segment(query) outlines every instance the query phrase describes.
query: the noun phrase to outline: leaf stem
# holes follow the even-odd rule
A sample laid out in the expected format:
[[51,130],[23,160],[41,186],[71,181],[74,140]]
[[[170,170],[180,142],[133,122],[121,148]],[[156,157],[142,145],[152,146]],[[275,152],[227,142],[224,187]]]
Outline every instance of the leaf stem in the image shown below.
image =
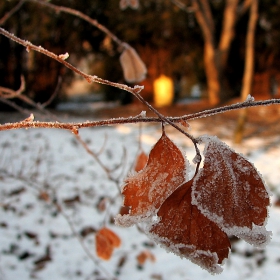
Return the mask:
[[170,119],[164,116],[149,103],[137,92],[133,92],[133,95],[144,104],[153,112],[164,122],[167,123],[172,126],[180,132],[186,136],[193,142],[196,152],[197,156],[201,159],[200,151],[197,146],[198,140],[190,134],[185,131],[181,128],[175,123]]

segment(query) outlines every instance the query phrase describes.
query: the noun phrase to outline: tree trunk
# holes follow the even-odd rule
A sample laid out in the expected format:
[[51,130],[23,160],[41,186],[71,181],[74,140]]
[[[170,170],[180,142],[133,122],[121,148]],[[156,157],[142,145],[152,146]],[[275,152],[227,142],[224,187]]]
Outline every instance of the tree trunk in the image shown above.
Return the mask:
[[[253,75],[254,71],[254,50],[255,32],[258,16],[258,0],[252,0],[250,8],[250,16],[248,24],[247,34],[246,39],[245,62],[241,94],[241,100],[244,101],[246,100],[251,91]],[[237,126],[235,131],[234,140],[235,143],[241,143],[243,137],[245,124],[247,116],[247,109],[240,110]]]
[[219,77],[219,73],[216,61],[215,62],[216,51],[213,46],[210,42],[205,42],[204,45],[204,61],[205,69],[207,80],[208,96],[210,104],[215,105],[219,103],[220,101],[220,95],[221,87]]
[[215,105],[219,103],[220,89],[219,73],[216,61],[216,55],[214,35],[215,31],[213,17],[210,8],[209,2],[206,0],[193,0],[192,2],[195,13],[196,19],[202,31],[204,39],[204,61],[208,90],[208,96],[210,104]]
[[224,91],[224,71],[227,65],[228,57],[231,44],[234,37],[234,29],[237,17],[237,8],[239,0],[226,0],[223,17],[223,24],[218,45],[215,41],[215,29],[213,17],[210,7],[209,0],[193,0],[192,3],[196,19],[202,31],[204,40],[204,60],[208,91],[209,100],[212,105],[215,105],[222,101],[226,100],[228,98],[226,89]]
[[234,37],[234,29],[236,21],[238,0],[227,0],[226,5],[224,11],[222,29],[218,48],[219,52],[219,63],[221,71],[223,71],[226,67],[228,59],[230,47],[232,41]]
[[222,31],[221,31],[219,43],[217,51],[217,59],[219,74],[220,85],[221,89],[220,94],[220,101],[226,101],[231,97],[231,93],[229,88],[226,82],[226,78],[224,74],[227,67],[228,60],[231,44],[233,39],[235,35],[235,25],[237,18],[238,4],[239,0],[227,0],[225,6],[223,16]]

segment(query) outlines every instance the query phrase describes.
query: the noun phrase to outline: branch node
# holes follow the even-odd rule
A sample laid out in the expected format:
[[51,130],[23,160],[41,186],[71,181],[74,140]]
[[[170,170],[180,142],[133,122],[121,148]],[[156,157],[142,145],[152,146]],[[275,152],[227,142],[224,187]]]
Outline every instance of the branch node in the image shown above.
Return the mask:
[[69,53],[67,52],[64,54],[60,54],[58,57],[63,60],[65,60],[69,57]]
[[77,126],[73,126],[71,131],[72,131],[73,134],[78,135],[79,133],[79,128]]
[[32,112],[29,117],[23,120],[22,122],[29,123],[33,122],[34,120],[34,116]]

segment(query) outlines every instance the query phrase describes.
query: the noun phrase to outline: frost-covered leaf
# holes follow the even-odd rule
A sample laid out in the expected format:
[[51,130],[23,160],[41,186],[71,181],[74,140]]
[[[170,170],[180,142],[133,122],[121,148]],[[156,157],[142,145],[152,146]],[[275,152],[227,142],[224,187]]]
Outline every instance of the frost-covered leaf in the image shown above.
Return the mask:
[[148,156],[142,151],[137,157],[134,168],[135,171],[138,172],[144,168],[147,163],[148,159]]
[[111,230],[105,227],[103,227],[97,232],[95,237],[96,243],[96,252],[98,257],[104,260],[108,260],[111,258],[114,248],[120,247],[121,241],[117,234],[115,233]]
[[203,167],[194,178],[192,198],[192,203],[198,207],[204,215],[219,225],[227,234],[237,236],[245,240],[250,243],[258,246],[266,243],[270,238],[270,232],[267,232],[264,226],[268,214],[267,207],[269,204],[269,196],[264,183],[260,175],[253,165],[241,155],[235,152],[217,138],[217,137],[203,136],[199,139],[206,144],[204,152],[205,158]]
[[126,81],[130,83],[139,82],[146,78],[147,71],[146,66],[137,53],[134,48],[133,48],[129,45],[125,43],[123,44],[124,48],[124,49],[120,57],[120,62],[124,73],[124,77]]
[[187,180],[187,161],[177,146],[163,133],[162,136],[150,152],[148,162],[144,169],[134,175],[129,177],[125,180],[125,184],[122,189],[122,193],[124,196],[124,206],[130,207],[130,211],[128,215],[118,215],[116,218],[116,224],[123,226],[130,226],[141,221],[150,220],[168,196],[180,185]]
[[182,185],[171,194],[161,206],[157,214],[160,219],[158,223],[152,225],[148,231],[151,238],[161,245],[167,250],[172,252],[182,257],[185,257],[212,273],[220,273],[223,269],[219,266],[228,256],[230,248],[230,242],[226,234],[218,226],[203,215],[196,206],[191,204],[191,189],[193,181],[192,180]]

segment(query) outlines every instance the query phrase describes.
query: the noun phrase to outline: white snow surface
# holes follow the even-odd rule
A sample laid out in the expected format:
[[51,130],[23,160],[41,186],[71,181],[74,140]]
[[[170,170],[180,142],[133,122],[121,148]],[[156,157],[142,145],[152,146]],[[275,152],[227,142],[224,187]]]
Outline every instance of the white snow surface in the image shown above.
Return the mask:
[[[258,249],[242,241],[232,243],[233,251],[224,265],[222,274],[213,276],[188,260],[179,258],[156,245],[136,226],[128,228],[117,227],[112,220],[117,215],[122,202],[118,186],[108,179],[106,174],[98,164],[75,139],[74,135],[67,131],[52,129],[31,129],[27,130],[2,131],[0,141],[0,213],[0,280],[50,279],[54,280],[89,279],[119,279],[123,280],[158,279],[176,280],[197,279],[225,279],[229,280],[246,279],[260,280],[265,279],[280,279],[280,207],[272,205],[267,223],[267,229],[273,232],[271,241],[266,248]],[[115,175],[125,177],[133,163],[138,149],[139,130],[137,125],[120,125],[118,126],[80,130],[80,135],[92,150],[97,152],[101,151],[100,159],[110,168],[114,168],[123,160],[126,166],[125,170],[117,171]],[[251,138],[243,143],[242,147],[233,147],[232,143],[226,140],[227,144],[239,152],[250,154],[248,158],[259,170],[272,193],[272,203],[280,193],[280,137],[275,136],[274,142],[278,140],[279,144],[264,150],[265,139]],[[89,226],[98,231],[104,224],[119,235],[122,241],[121,247],[114,250],[112,258],[107,262],[96,258],[94,233],[81,237],[80,232]],[[161,136],[161,125],[142,125],[142,146],[147,153]],[[171,128],[166,134],[187,153],[188,158],[192,158],[196,155],[191,141]],[[144,250],[149,250],[156,258],[155,262],[148,261],[140,268],[135,257]],[[42,267],[34,263],[46,254],[46,248],[50,249],[50,258]],[[208,132],[193,123],[191,132],[198,136]],[[51,202],[37,198],[42,190],[49,194]],[[55,201],[61,206],[68,220],[60,213],[51,201]],[[98,210],[98,206],[105,197],[106,211]],[[79,242],[79,238],[95,260],[90,259]],[[69,219],[78,237],[73,232],[68,223]],[[126,160],[122,159],[126,148]]]

